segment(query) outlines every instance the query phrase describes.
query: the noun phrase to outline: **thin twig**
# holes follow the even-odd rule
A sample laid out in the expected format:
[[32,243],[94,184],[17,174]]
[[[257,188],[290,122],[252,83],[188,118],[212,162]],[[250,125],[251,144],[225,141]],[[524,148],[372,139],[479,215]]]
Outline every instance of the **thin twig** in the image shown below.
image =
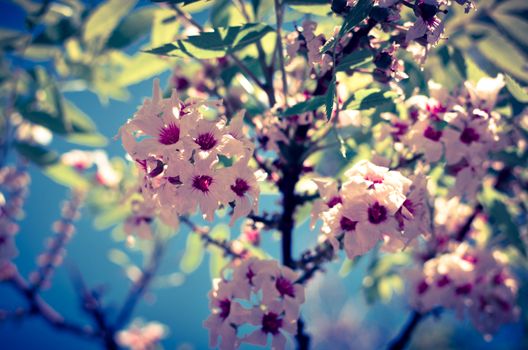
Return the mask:
[[92,327],[87,325],[85,326],[78,325],[66,320],[65,318],[46,302],[37,294],[32,292],[28,284],[21,275],[17,273],[9,280],[14,288],[19,291],[22,296],[26,299],[29,304],[30,309],[28,315],[33,315],[41,317],[44,321],[53,327],[73,334],[88,338],[99,338],[101,333],[94,331]]
[[277,41],[276,50],[275,54],[278,55],[279,63],[279,67],[281,71],[284,99],[284,104],[286,108],[288,104],[287,102],[288,92],[287,77],[285,68],[284,57],[284,53],[282,41],[282,34],[283,12],[283,6],[280,0],[274,0],[276,17],[276,23]]
[[418,325],[425,315],[420,313],[414,310],[410,315],[408,320],[404,327],[393,341],[391,341],[388,347],[389,350],[401,350],[405,349],[411,339],[413,333]]
[[165,249],[165,240],[157,239],[154,244],[153,250],[148,263],[146,267],[143,271],[140,278],[134,283],[130,289],[127,297],[120,310],[115,322],[114,328],[118,329],[128,322],[139,300],[143,295],[147,288],[149,287],[150,283],[158,269]]
[[225,240],[219,240],[212,237],[207,233],[209,232],[208,228],[199,226],[193,222],[187,217],[184,216],[180,217],[180,222],[181,222],[189,227],[191,231],[199,235],[205,245],[212,245],[219,248],[223,251],[225,256],[229,256],[233,259],[243,259],[244,257],[242,254],[234,251],[230,242]]

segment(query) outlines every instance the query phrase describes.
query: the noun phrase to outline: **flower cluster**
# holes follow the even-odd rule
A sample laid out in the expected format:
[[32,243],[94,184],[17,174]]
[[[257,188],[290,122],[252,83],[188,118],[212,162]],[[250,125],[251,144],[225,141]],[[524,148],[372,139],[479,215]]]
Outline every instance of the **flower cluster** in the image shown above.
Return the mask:
[[16,222],[23,214],[22,209],[25,199],[30,179],[28,175],[24,170],[14,167],[7,166],[0,169],[0,250],[0,281],[10,278],[16,271],[16,267],[10,262],[18,253],[14,240],[14,236],[18,233],[19,228]]
[[496,79],[488,78],[483,78],[475,85],[467,81],[462,89],[451,94],[443,87],[433,82],[429,83],[430,96],[412,96],[406,103],[409,109],[409,119],[402,119],[388,113],[383,116],[390,121],[390,125],[385,125],[381,133],[381,138],[391,135],[395,141],[414,154],[422,154],[426,161],[431,163],[441,160],[444,156],[448,172],[456,177],[456,183],[453,189],[454,193],[466,194],[470,198],[476,194],[488,164],[487,160],[490,152],[498,150],[502,146],[500,142],[500,116],[494,109],[498,94],[504,85],[503,76],[499,74]]
[[116,335],[116,340],[119,345],[134,350],[156,350],[160,340],[166,336],[167,330],[165,326],[157,322],[150,322],[146,324],[142,324],[141,322],[134,322],[129,328],[121,331]]
[[209,119],[207,115],[218,102],[212,103],[196,99],[179,100],[174,89],[170,98],[162,98],[158,80],[154,82],[153,98],[146,100],[134,116],[119,130],[123,145],[129,155],[137,164],[141,177],[141,192],[144,198],[160,209],[162,216],[171,217],[194,213],[198,206],[207,220],[213,220],[215,210],[222,206],[232,205],[234,208],[231,222],[258,209],[259,189],[254,171],[247,164],[253,152],[253,145],[242,133],[244,112],[239,113],[228,122],[224,117]]
[[[271,334],[273,349],[283,349],[286,342],[285,333],[296,334],[300,307],[304,300],[304,287],[296,282],[298,275],[288,267],[280,266],[275,260],[259,260],[254,257],[243,261],[237,266],[233,267],[231,278],[218,280],[210,295],[211,316],[203,323],[205,327],[209,329],[211,347],[217,346],[218,338],[221,337],[220,349],[236,349],[242,342],[265,346]],[[240,328],[247,324],[252,325],[253,331],[242,337]]]
[[319,217],[323,220],[322,231],[330,241],[337,252],[341,239],[347,256],[351,259],[370,250],[380,241],[385,241],[384,248],[389,250],[400,249],[408,245],[416,236],[429,232],[429,219],[427,201],[426,178],[422,175],[416,175],[411,179],[404,176],[399,172],[373,164],[367,161],[361,161],[345,173],[346,180],[340,188],[335,180],[319,179],[315,180],[321,197],[314,205],[312,213],[312,226]]
[[456,310],[458,316],[462,317],[467,313],[475,327],[484,334],[493,334],[503,323],[514,322],[520,313],[516,303],[518,283],[506,266],[504,257],[497,251],[492,251],[464,243],[459,245],[453,250],[426,261],[424,265],[409,272],[410,288],[410,302],[415,309],[421,312],[426,312],[438,307],[442,307]]

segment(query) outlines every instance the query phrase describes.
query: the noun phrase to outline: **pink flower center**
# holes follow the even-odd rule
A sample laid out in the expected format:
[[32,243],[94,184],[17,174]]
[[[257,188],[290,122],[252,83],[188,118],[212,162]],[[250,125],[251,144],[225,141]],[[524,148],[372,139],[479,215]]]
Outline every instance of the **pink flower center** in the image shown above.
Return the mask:
[[430,140],[437,142],[439,141],[442,135],[442,131],[438,130],[435,130],[432,126],[428,126],[425,130],[423,134],[424,137]]
[[282,319],[280,319],[278,315],[272,312],[268,312],[270,313],[265,314],[262,319],[262,331],[265,333],[270,333],[273,335],[279,334],[279,330],[282,326]]
[[224,320],[228,317],[230,313],[231,301],[228,299],[224,299],[220,301],[219,300],[220,315],[219,313],[220,318],[221,318]]
[[501,285],[505,282],[506,278],[506,277],[503,273],[499,272],[500,273],[495,274],[493,278],[493,283],[496,285]]
[[390,133],[392,134],[392,135],[397,137],[402,136],[407,133],[408,129],[408,125],[404,123],[399,122],[395,122],[393,125],[393,126],[396,130]]
[[230,187],[234,193],[235,192],[237,196],[242,197],[244,196],[246,192],[250,189],[250,187],[244,179],[238,178],[235,180],[235,184],[230,186]]
[[440,279],[437,280],[436,285],[441,288],[445,286],[451,282],[450,278],[446,275],[445,274],[441,276]]
[[479,140],[480,136],[473,128],[465,128],[462,132],[460,136],[460,141],[465,144],[469,145],[473,142],[475,142]]
[[181,185],[182,183],[179,176],[174,176],[176,177],[167,177],[168,182],[173,185]]
[[207,151],[208,150],[212,149],[217,143],[217,141],[212,133],[208,132],[210,133],[201,134],[196,138],[195,143],[199,145],[201,150]]
[[478,262],[478,258],[476,256],[468,254],[465,254],[462,258],[463,260],[468,262],[474,265]]
[[353,221],[343,216],[340,220],[340,226],[343,231],[354,231],[357,223],[357,221]]
[[373,205],[368,208],[368,217],[369,221],[373,224],[378,224],[386,220],[387,218],[387,211],[385,207],[386,206],[381,205],[377,202],[376,201]]
[[253,281],[252,280],[255,275],[255,272],[250,268],[248,268],[248,270],[246,274],[246,278],[247,278],[250,285],[253,285]]
[[415,209],[413,203],[410,199],[406,199],[403,204],[404,207],[412,214],[416,213],[415,212]]
[[384,180],[383,176],[380,176],[376,174],[370,174],[365,176],[365,180],[372,182],[374,185],[377,184],[382,184]]
[[295,297],[294,288],[293,283],[287,279],[282,276],[281,276],[276,279],[276,281],[275,286],[283,298],[286,295],[291,297]]
[[134,221],[135,221],[135,225],[138,226],[143,223],[149,224],[151,223],[153,219],[150,217],[143,216],[140,216],[136,217]]
[[472,285],[469,283],[462,285],[457,287],[455,290],[455,294],[458,295],[466,295],[470,293],[472,289]]
[[164,168],[164,164],[162,161],[158,160],[156,160],[156,166],[149,169],[147,166],[148,174],[148,176],[153,178],[157,176],[163,172]]
[[434,19],[434,17],[438,11],[438,7],[437,6],[432,4],[428,4],[424,2],[420,2],[417,7],[418,7],[418,11],[423,20],[429,23]]
[[329,208],[333,208],[335,205],[343,203],[342,202],[342,200],[340,196],[334,196],[336,197],[332,197],[327,203],[327,205]]
[[179,141],[180,131],[179,127],[173,122],[172,122],[160,129],[158,140],[161,144],[168,145],[174,144],[178,142]]
[[213,178],[209,176],[205,175],[201,175],[199,176],[195,176],[193,179],[192,186],[197,189],[205,193],[209,192],[209,188],[210,186],[213,182]]
[[421,295],[423,294],[428,290],[429,286],[425,280],[423,280],[417,285],[417,289],[416,289],[418,294]]

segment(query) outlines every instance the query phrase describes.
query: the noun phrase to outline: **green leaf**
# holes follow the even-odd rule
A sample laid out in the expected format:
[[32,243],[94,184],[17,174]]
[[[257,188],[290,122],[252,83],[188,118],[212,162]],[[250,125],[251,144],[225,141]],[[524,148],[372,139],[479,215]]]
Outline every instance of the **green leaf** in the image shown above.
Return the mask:
[[[504,71],[518,79],[528,83],[528,73],[524,68],[527,58],[525,53],[493,28],[492,30],[488,30],[486,37],[477,43],[477,47],[483,56],[497,67],[499,71]],[[494,75],[497,72],[493,72]]]
[[204,59],[224,57],[228,53],[239,50],[259,40],[268,33],[274,30],[270,26],[258,23],[251,23],[243,26],[238,26],[223,28],[217,28],[210,32],[203,32],[198,35],[190,36],[186,39],[177,41],[158,47],[148,50],[146,52],[159,55],[176,56],[180,56],[183,54],[200,59]]
[[500,29],[504,29],[506,33],[523,45],[528,47],[528,21],[526,21],[526,18],[522,18],[514,15],[504,14],[494,10],[491,16],[496,22]]
[[195,233],[189,233],[187,238],[185,251],[183,256],[180,262],[180,268],[183,273],[189,274],[195,271],[200,265],[203,259],[204,254],[204,250],[202,241],[200,235]]
[[352,8],[346,17],[339,34],[339,38],[349,32],[366,18],[370,12],[372,5],[372,0],[359,0],[356,5]]
[[130,264],[130,260],[127,254],[124,252],[118,249],[111,249],[108,253],[108,259],[115,264],[119,266],[123,266],[124,267],[129,265]]
[[59,184],[70,188],[81,189],[89,189],[90,185],[89,181],[83,177],[76,171],[70,167],[60,163],[48,166],[44,169],[43,173],[48,177],[55,182]]
[[66,141],[79,145],[87,146],[92,147],[105,147],[108,143],[108,139],[103,135],[99,133],[71,133],[66,136]]
[[210,278],[212,279],[220,277],[222,269],[229,263],[229,258],[225,257],[223,252],[222,251],[218,249],[214,249],[210,254],[209,266],[210,272]]
[[64,114],[65,117],[71,125],[73,132],[88,133],[96,132],[96,126],[92,119],[85,113],[81,110],[74,104],[70,101],[64,99],[62,102]]
[[[107,208],[95,217],[94,222],[94,227],[98,230],[103,230],[108,228],[116,224],[125,220],[125,218],[131,214],[131,210],[130,205],[118,205]],[[78,173],[70,167],[66,167],[71,170],[70,175],[77,174],[78,176]]]
[[505,78],[506,86],[508,90],[516,100],[522,103],[528,103],[528,93],[525,88],[524,88],[516,81],[508,75],[506,73]]
[[335,94],[336,85],[335,76],[334,78],[330,84],[326,93],[325,102],[325,107],[327,118],[327,120],[330,120],[333,111]]
[[18,153],[29,160],[36,164],[40,166],[44,166],[56,163],[59,158],[57,153],[53,151],[48,150],[42,147],[37,145],[33,145],[22,141],[16,141],[14,145]]
[[462,77],[465,81],[468,78],[466,61],[465,60],[460,49],[456,47],[452,47],[451,59],[452,59],[455,66]]
[[93,12],[91,12],[84,24],[83,38],[86,43],[94,43],[98,47],[103,47],[106,43],[108,39],[121,20],[136,4],[138,0],[108,0],[98,5]]
[[398,95],[391,91],[382,91],[378,89],[365,89],[357,92],[344,104],[344,108],[348,109],[357,110],[363,110],[378,107],[383,104],[392,103],[394,98]]
[[497,229],[498,233],[503,234],[509,242],[512,245],[525,257],[527,257],[527,251],[519,230],[519,226],[514,221],[514,215],[511,204],[507,204],[505,200],[504,195],[492,188],[487,187],[483,190],[481,201],[493,227]]
[[133,56],[127,64],[123,68],[122,72],[116,77],[116,84],[123,87],[135,84],[162,73],[173,66],[173,62],[168,61],[167,59],[163,59],[159,57],[145,54],[140,52]]
[[327,1],[326,3],[318,4],[311,3],[300,5],[290,5],[289,7],[296,11],[307,14],[309,14],[317,16],[327,16],[330,12],[331,14],[331,9],[330,5]]
[[[224,255],[223,250],[219,248],[209,244],[208,249],[210,253],[210,258],[209,262],[210,274],[211,278],[219,277],[221,269],[228,263],[228,259]],[[230,227],[226,224],[217,224],[208,235],[215,240],[222,241],[228,241],[230,237]]]
[[149,33],[157,9],[154,7],[145,7],[133,12],[124,18],[124,19],[113,32],[106,43],[107,48],[116,49],[122,49],[136,42]]
[[159,8],[155,13],[152,25],[150,44],[151,47],[157,47],[162,45],[173,40],[177,34],[180,24],[175,15],[173,10],[169,9]]
[[362,256],[357,256],[353,259],[345,259],[342,264],[340,268],[338,273],[341,278],[345,277],[349,275],[350,273],[359,262],[361,260]]
[[324,104],[326,103],[326,95],[320,96],[315,96],[308,100],[297,104],[293,106],[286,109],[286,110],[281,114],[286,117],[300,114],[307,112],[316,110]]
[[346,56],[344,56],[336,67],[336,71],[345,71],[350,69],[354,69],[362,66],[372,61],[372,53],[367,50],[359,50],[361,51],[356,51]]

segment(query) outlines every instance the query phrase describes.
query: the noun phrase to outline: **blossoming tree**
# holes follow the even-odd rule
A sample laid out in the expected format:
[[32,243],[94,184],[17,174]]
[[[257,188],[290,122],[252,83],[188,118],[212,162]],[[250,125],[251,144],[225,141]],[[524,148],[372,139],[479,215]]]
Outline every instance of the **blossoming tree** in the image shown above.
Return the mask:
[[[0,160],[0,280],[25,298],[25,305],[1,305],[1,322],[35,316],[61,331],[98,341],[106,348],[155,349],[168,334],[166,324],[134,320],[135,307],[152,287],[170,241],[179,230],[186,234],[186,245],[180,261],[166,280],[175,285],[198,268],[205,253],[210,255],[209,317],[203,321],[213,348],[234,349],[252,344],[281,349],[290,346],[306,350],[318,344],[303,313],[310,288],[326,288],[312,283],[340,263],[342,278],[364,257],[371,259],[362,284],[368,301],[387,300],[394,292],[407,296],[399,300],[410,313],[409,321],[381,342],[389,349],[405,349],[423,318],[451,313],[468,320],[487,340],[505,324],[526,321],[526,294],[518,292],[526,287],[528,160],[528,84],[525,3],[514,0],[496,1],[383,0],[251,1],[171,0],[143,4],[136,1],[110,0],[94,5],[71,1],[13,1],[25,14],[25,31],[1,29],[2,154]],[[124,268],[131,287],[117,310],[109,311],[106,300],[77,273],[74,279],[84,312],[91,317],[91,325],[68,319],[43,298],[42,291],[53,287],[53,273],[61,265],[84,205],[100,230],[111,228],[125,250],[112,250],[110,259]],[[17,267],[15,240],[30,240],[25,231],[17,236],[32,171],[39,171],[72,190],[33,271],[27,275]],[[128,86],[154,77],[152,93],[113,133],[125,151],[111,160],[102,148],[107,141],[92,120],[68,99],[67,91],[90,90],[105,104],[110,99],[128,99]],[[95,149],[54,151],[53,137]],[[146,259],[142,267],[129,263],[129,249],[139,249]],[[234,239],[229,236],[235,227],[242,233]]]

